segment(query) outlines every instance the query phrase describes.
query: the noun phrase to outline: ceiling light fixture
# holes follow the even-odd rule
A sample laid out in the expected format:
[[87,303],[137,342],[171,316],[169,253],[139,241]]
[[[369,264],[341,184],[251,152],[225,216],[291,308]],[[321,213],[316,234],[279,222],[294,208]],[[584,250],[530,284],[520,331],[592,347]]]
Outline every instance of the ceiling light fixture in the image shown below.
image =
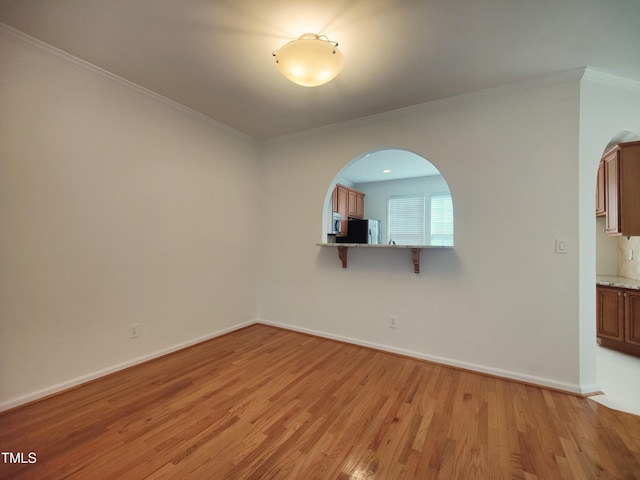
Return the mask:
[[391,173],[391,170],[389,169],[384,169],[382,172],[386,174],[389,173]]
[[273,53],[278,68],[283,75],[291,81],[299,85],[310,87],[322,85],[330,81],[338,75],[344,66],[344,56],[337,47],[338,43],[330,40],[324,35],[318,35],[307,32],[294,41],[289,42]]

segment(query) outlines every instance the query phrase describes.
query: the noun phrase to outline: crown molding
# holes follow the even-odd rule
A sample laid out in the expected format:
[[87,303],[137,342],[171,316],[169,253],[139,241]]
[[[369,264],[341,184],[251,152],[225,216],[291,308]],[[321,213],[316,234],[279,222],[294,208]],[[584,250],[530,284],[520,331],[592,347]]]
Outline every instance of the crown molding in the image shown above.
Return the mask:
[[640,81],[626,77],[619,76],[593,67],[586,67],[582,79],[583,80],[617,88],[620,88],[636,92],[640,92]]
[[69,66],[79,69],[84,72],[121,87],[127,88],[171,107],[181,112],[215,127],[257,145],[258,140],[223,123],[170,99],[123,78],[42,41],[4,23],[0,22],[0,37],[16,42],[25,47],[55,59]]
[[528,91],[574,82],[589,81],[619,88],[640,92],[640,81],[612,74],[589,66],[533,77],[502,85],[433,101],[392,110],[347,121],[281,136],[263,141],[265,143],[275,143],[286,140],[348,127],[365,125],[379,120],[388,119],[407,113],[425,111],[446,106],[464,103],[487,97]]
[[306,136],[354,126],[361,126],[381,120],[390,119],[404,114],[425,111],[441,107],[465,103],[483,98],[539,89],[549,86],[581,81],[587,67],[583,67],[570,70],[533,77],[510,83],[423,103],[409,106],[342,122],[293,133],[269,139],[263,140],[264,144],[274,143]]

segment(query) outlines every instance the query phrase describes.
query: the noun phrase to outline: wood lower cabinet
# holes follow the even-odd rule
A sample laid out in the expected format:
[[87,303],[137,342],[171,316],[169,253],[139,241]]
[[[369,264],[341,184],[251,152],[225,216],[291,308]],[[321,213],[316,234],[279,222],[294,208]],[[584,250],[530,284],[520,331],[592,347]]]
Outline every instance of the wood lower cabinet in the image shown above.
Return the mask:
[[636,290],[627,290],[625,298],[625,343],[636,346],[640,352],[640,291]]
[[613,287],[597,286],[596,290],[597,294],[596,298],[597,304],[596,316],[597,322],[597,342],[602,346],[640,357],[640,290],[636,290]]
[[623,290],[619,288],[597,287],[597,334],[598,338],[607,338],[613,340],[622,342],[624,339],[624,303]]

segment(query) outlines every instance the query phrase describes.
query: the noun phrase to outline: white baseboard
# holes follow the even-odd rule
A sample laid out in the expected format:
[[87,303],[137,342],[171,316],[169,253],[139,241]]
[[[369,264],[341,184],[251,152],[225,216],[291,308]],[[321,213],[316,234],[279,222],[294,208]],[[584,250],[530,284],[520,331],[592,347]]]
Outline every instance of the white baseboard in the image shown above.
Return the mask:
[[112,366],[77,377],[13,399],[0,403],[0,412],[22,405],[27,403],[71,388],[118,371],[131,367],[162,356],[188,347],[257,323],[257,320],[251,320],[227,328],[162,349]]
[[435,356],[404,349],[311,329],[303,328],[293,325],[270,321],[263,319],[257,319],[248,321],[196,338],[96,371],[45,388],[4,402],[0,403],[0,412],[13,408],[68,389],[107,375],[145,362],[251,325],[258,323],[326,338],[397,354],[494,376],[581,395],[589,395],[599,393],[601,389],[596,385],[581,385],[555,381],[551,379],[523,374],[516,372],[460,361],[444,357]]
[[259,323],[339,341],[415,358],[462,369],[525,383],[549,388],[570,393],[587,396],[598,393],[601,389],[596,385],[581,385],[563,382],[555,380],[477,364],[457,360],[445,357],[430,355],[414,351],[343,336],[320,331],[262,319],[257,319]]

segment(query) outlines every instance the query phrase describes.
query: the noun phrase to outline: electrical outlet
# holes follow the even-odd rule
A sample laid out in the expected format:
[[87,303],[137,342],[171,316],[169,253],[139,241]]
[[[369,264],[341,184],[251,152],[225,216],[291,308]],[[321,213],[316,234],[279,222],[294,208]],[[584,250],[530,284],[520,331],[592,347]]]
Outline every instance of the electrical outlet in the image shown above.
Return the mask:
[[139,334],[139,323],[137,323],[129,325],[129,338],[132,339],[138,338]]
[[397,329],[397,317],[393,315],[392,315],[390,316],[389,317],[389,328],[396,329]]

